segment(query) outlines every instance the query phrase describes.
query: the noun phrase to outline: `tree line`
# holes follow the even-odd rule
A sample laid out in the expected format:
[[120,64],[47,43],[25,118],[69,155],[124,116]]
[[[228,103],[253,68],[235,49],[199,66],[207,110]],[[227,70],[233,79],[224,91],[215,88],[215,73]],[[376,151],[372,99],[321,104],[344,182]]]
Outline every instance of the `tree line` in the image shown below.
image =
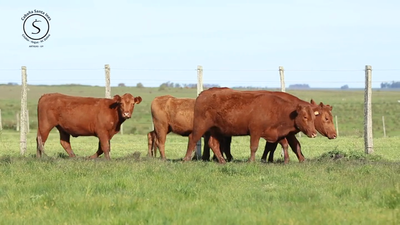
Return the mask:
[[381,84],[381,88],[400,88],[400,81],[391,81],[393,82],[388,83],[390,82],[382,82]]

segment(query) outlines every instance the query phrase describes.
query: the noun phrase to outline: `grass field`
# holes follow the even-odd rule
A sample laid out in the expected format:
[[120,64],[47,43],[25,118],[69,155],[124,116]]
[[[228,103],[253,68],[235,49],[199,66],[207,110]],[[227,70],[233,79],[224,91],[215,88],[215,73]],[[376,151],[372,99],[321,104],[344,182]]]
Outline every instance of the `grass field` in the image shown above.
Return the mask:
[[[276,162],[266,164],[259,161],[265,141],[261,141],[255,163],[245,162],[250,154],[248,137],[234,137],[232,143],[233,162],[222,165],[212,162],[189,162],[183,163],[179,160],[185,155],[188,139],[171,134],[167,136],[166,151],[167,161],[147,157],[147,139],[144,134],[151,129],[150,102],[156,96],[170,94],[179,97],[193,97],[197,94],[195,89],[173,89],[161,91],[156,88],[141,89],[128,87],[111,89],[113,94],[129,92],[142,96],[143,102],[135,107],[133,117],[124,124],[124,135],[118,134],[111,141],[111,161],[107,161],[102,157],[93,161],[86,158],[96,152],[98,140],[93,137],[72,138],[71,143],[77,158],[69,159],[60,144],[58,132],[53,129],[45,146],[47,158],[36,159],[36,106],[38,98],[44,93],[57,92],[74,95],[103,97],[104,87],[76,86],[29,86],[28,101],[31,129],[28,134],[27,151],[22,157],[19,150],[19,134],[12,129],[15,124],[15,114],[19,109],[20,86],[0,85],[0,108],[2,112],[4,130],[0,132],[0,224],[273,224],[400,224],[400,133],[398,115],[400,104],[396,101],[400,98],[399,91],[373,91],[374,153],[369,155],[364,154],[363,133],[363,91],[326,91],[320,90],[288,91],[306,100],[312,99],[333,105],[333,114],[338,116],[339,128],[339,137],[333,141],[319,136],[313,140],[304,136],[299,138],[306,161],[299,164],[294,154],[290,152],[291,162],[284,165],[278,150],[275,156]],[[387,138],[383,138],[381,116],[385,115]]]
[[[147,147],[145,135],[116,135],[111,142],[112,150],[112,161],[107,161],[102,158],[95,160],[89,160],[85,158],[94,153],[97,147],[97,139],[93,137],[80,137],[72,139],[72,147],[77,155],[77,159],[68,159],[59,142],[57,133],[53,132],[45,146],[48,157],[40,160],[35,158],[35,132],[31,131],[28,136],[28,150],[24,156],[19,155],[19,136],[17,132],[3,131],[0,136],[0,196],[1,224],[269,224],[273,223],[284,224],[398,224],[400,220],[400,156],[398,149],[400,137],[382,138],[374,138],[375,153],[371,155],[363,154],[363,138],[347,137],[330,140],[321,137],[313,139],[304,137],[300,138],[307,161],[299,164],[294,154],[290,151],[291,163],[284,165],[280,156],[276,154],[277,163],[267,164],[259,162],[251,163],[246,162],[249,152],[249,137],[233,137],[232,152],[235,158],[234,162],[222,165],[212,162],[192,162],[182,163],[179,159],[184,156],[188,139],[174,135],[167,136],[166,154],[169,160],[163,161],[146,157]],[[260,159],[264,141],[260,141],[260,146],[256,159]],[[330,157],[338,154],[344,157],[334,160]]]

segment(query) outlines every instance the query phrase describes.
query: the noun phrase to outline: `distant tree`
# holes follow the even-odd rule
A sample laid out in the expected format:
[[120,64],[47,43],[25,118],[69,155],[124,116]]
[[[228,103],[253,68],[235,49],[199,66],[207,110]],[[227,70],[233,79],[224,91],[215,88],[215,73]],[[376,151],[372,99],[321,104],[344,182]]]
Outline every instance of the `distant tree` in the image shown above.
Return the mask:
[[[220,85],[216,84],[203,84],[203,87],[208,89],[209,88],[216,87],[220,87]],[[197,83],[196,86],[197,88]]]
[[124,83],[120,83],[119,82],[118,87],[125,87],[125,84]]
[[136,87],[139,88],[144,88],[144,85],[140,82],[136,84]]
[[266,87],[262,87],[246,86],[235,86],[231,88],[233,89],[237,89],[252,90],[265,90],[268,88]]
[[340,87],[342,88],[340,89],[344,90],[349,89],[349,87],[347,84]]
[[296,89],[306,89],[310,88],[308,84],[292,84],[294,85],[289,85],[289,88]]
[[391,83],[387,82],[382,82],[381,84],[381,88],[400,88],[400,82],[398,81],[392,81]]
[[181,85],[179,83],[175,83],[175,88],[181,88]]
[[168,84],[166,83],[162,83],[159,87],[159,89],[157,90],[162,91],[167,90]]

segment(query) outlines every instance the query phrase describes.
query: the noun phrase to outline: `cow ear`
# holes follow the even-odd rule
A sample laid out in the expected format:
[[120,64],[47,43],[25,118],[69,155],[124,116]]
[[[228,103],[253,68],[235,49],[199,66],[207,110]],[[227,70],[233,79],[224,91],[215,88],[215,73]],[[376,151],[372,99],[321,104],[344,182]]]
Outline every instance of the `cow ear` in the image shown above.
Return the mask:
[[314,111],[314,115],[317,116],[320,114],[318,110],[316,111]]
[[121,97],[119,95],[115,95],[113,98],[113,99],[116,103],[120,103],[121,101]]
[[310,102],[312,105],[317,105],[313,99],[311,99]]
[[135,104],[140,104],[142,102],[142,98],[139,96],[137,97],[135,97],[134,100]]
[[299,103],[296,108],[296,112],[298,113],[303,109],[303,105],[302,107]]

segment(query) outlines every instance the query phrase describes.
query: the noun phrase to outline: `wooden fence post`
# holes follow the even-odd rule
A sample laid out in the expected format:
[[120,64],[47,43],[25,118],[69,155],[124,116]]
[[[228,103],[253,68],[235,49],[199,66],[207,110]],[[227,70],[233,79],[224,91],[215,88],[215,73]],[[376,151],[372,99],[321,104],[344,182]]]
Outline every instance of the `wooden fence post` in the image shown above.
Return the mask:
[[339,131],[338,122],[337,115],[335,115],[335,119],[336,129],[336,134],[338,138],[339,135]]
[[27,133],[31,132],[30,131],[30,127],[29,116],[29,110],[26,110],[26,114],[27,124],[26,122],[27,129]]
[[0,111],[0,132],[2,129],[2,117],[1,108]]
[[281,85],[281,91],[284,92],[285,92],[285,87],[284,74],[284,70],[283,66],[279,66],[280,81]]
[[16,113],[16,131],[19,132],[20,128],[20,115],[19,111],[17,112]]
[[[203,90],[203,67],[199,65],[197,67],[197,97]],[[196,156],[197,160],[200,160],[202,155],[201,152],[201,143],[203,138],[200,138],[196,145]]]
[[110,68],[109,64],[105,64],[105,83],[106,81],[105,86],[105,98],[111,98],[111,94],[110,77]]
[[364,106],[364,134],[365,152],[366,154],[370,154],[374,152],[373,147],[373,143],[372,122],[372,108],[371,103],[372,89],[371,85],[372,81],[372,68],[370,65],[366,65],[365,70],[365,85]]
[[383,137],[387,138],[386,137],[386,132],[385,123],[384,116],[382,116],[383,130]]
[[21,96],[21,103],[20,124],[20,154],[23,155],[26,153],[27,145],[27,124],[26,126],[27,120],[27,78],[26,67],[22,66],[21,70],[22,82],[21,87],[22,85]]

